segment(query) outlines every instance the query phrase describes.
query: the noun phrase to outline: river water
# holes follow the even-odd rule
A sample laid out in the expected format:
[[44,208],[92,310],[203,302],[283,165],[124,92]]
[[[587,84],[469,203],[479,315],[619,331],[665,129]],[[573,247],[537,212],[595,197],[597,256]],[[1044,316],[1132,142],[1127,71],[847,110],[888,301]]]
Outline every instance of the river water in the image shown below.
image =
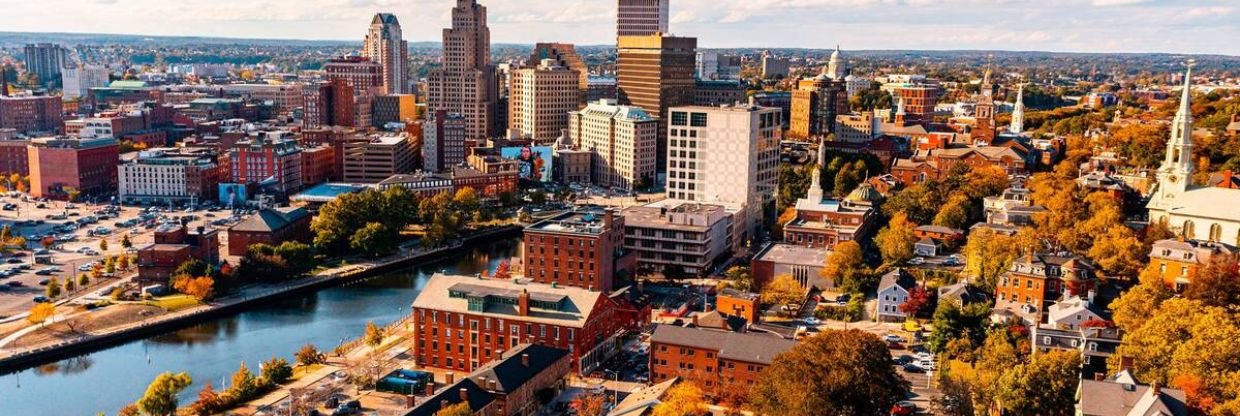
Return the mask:
[[243,361],[257,374],[260,362],[277,355],[293,363],[293,354],[305,344],[312,343],[323,351],[330,351],[342,342],[361,336],[368,320],[384,326],[409,313],[409,306],[430,275],[436,272],[475,274],[485,269],[494,270],[499,261],[516,255],[518,240],[509,239],[470,249],[444,260],[384,275],[347,286],[328,288],[315,293],[256,308],[171,333],[131,342],[84,356],[0,377],[0,416],[94,415],[100,411],[113,416],[119,408],[140,398],[151,380],[163,371],[188,372],[195,383],[181,394],[181,405],[189,404],[208,380],[219,390],[221,384]]

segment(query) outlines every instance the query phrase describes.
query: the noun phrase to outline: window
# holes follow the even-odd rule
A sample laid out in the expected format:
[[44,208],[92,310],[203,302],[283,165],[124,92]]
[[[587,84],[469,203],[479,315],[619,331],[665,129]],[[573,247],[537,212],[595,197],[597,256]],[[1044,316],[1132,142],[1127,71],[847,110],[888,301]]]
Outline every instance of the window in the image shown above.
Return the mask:
[[690,123],[689,123],[691,127],[707,127],[707,113],[692,113],[690,116]]
[[671,125],[676,126],[684,126],[688,124],[688,117],[686,112],[673,112],[671,116]]

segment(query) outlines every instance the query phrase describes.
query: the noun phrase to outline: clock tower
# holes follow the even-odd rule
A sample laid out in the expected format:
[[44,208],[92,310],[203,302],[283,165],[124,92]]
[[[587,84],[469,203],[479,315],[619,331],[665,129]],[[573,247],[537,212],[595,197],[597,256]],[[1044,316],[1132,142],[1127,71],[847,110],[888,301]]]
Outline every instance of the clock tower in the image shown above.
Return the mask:
[[1180,105],[1171,126],[1170,138],[1167,144],[1165,158],[1157,173],[1158,185],[1157,197],[1165,202],[1169,202],[1187,190],[1194,170],[1192,159],[1192,153],[1193,145],[1191,136],[1192,128],[1191,99],[1191,71],[1195,61],[1190,60],[1187,64],[1188,68],[1186,72]]

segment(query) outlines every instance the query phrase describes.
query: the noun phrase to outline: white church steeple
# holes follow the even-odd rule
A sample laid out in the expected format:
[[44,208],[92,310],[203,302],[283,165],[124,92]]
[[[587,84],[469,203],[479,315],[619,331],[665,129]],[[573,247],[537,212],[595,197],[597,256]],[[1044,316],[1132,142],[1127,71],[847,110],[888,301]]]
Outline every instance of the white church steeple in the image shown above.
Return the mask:
[[1192,130],[1191,97],[1191,71],[1196,62],[1192,60],[1188,60],[1182,94],[1179,108],[1172,122],[1170,136],[1167,145],[1165,158],[1157,173],[1159,182],[1159,193],[1168,196],[1186,191],[1194,169],[1192,161],[1192,153],[1193,145],[1191,136]]
[[818,145],[816,165],[811,171],[811,184],[808,190],[806,199],[815,204],[821,203],[823,199],[823,190],[821,184],[821,171],[825,166],[825,150],[826,144],[825,139]]
[[1014,134],[1019,134],[1023,132],[1024,118],[1023,89],[1024,83],[1018,85],[1018,93],[1011,118],[1011,124],[1009,128],[1009,131]]

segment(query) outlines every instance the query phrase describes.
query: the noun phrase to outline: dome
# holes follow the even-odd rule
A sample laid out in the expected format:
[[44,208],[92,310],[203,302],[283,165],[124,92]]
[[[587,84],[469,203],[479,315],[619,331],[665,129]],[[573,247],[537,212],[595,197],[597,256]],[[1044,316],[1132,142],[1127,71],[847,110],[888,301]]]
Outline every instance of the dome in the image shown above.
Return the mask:
[[846,197],[845,201],[856,204],[869,204],[882,199],[882,195],[869,184],[870,183],[863,182]]
[[572,147],[572,143],[570,139],[567,134],[567,130],[561,130],[561,134],[554,142],[553,148],[558,149],[568,149]]

